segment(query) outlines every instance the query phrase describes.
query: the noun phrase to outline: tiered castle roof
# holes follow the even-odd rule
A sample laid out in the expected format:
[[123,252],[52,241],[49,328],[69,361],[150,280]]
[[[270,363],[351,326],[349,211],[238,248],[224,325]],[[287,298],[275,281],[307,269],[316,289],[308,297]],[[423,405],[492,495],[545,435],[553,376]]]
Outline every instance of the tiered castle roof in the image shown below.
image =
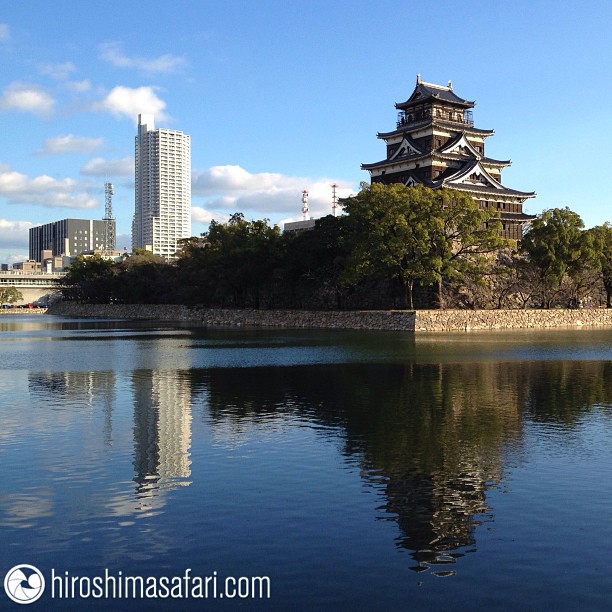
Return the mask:
[[395,130],[377,134],[387,145],[387,157],[381,161],[362,165],[362,169],[370,171],[372,180],[386,183],[401,182],[407,185],[422,184],[431,188],[447,187],[470,193],[484,207],[494,207],[500,210],[504,226],[508,223],[507,236],[521,238],[521,223],[534,217],[522,213],[522,204],[526,199],[534,197],[535,193],[516,190],[504,186],[501,181],[501,170],[511,164],[510,160],[499,160],[485,156],[485,141],[495,131],[474,127],[472,112],[475,102],[461,98],[455,93],[451,82],[444,86],[423,82],[418,74],[415,89],[406,101],[394,104],[399,113]]

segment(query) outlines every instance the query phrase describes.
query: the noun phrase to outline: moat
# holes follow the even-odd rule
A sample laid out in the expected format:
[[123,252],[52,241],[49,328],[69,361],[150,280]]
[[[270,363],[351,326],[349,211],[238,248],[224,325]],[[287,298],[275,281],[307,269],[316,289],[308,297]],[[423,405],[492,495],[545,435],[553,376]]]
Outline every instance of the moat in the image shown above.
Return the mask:
[[[612,328],[441,334],[381,331],[205,329],[182,323],[6,315],[0,321],[1,413],[0,455],[4,469],[0,492],[0,528],[3,568],[27,562],[43,570],[93,576],[105,570],[150,576],[182,575],[186,567],[200,575],[270,576],[272,588],[270,600],[180,601],[180,609],[365,610],[400,609],[427,610],[609,609],[612,480]],[[116,610],[178,609],[176,601],[114,601]],[[108,601],[57,602],[43,596],[44,609],[108,609]]]

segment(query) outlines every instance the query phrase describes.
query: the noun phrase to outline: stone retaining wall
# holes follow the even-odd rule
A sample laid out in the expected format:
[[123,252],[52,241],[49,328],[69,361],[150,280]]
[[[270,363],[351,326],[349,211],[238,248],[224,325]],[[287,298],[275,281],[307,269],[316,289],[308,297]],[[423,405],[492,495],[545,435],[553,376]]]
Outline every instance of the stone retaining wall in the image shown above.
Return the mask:
[[72,302],[59,302],[48,308],[48,314],[76,317],[86,317],[175,321],[186,321],[205,326],[233,326],[258,327],[398,330],[424,332],[487,330],[495,329],[544,328],[575,326],[612,326],[612,309],[500,310],[473,311],[467,310],[373,311],[321,311],[200,309],[177,305],[80,304]]
[[505,329],[534,328],[538,329],[559,327],[598,326],[612,326],[612,309],[589,308],[588,309],[514,310],[482,310],[478,311],[464,310],[447,310],[443,311],[431,310],[416,311],[415,331],[459,331]]
[[402,330],[414,330],[414,312],[406,311],[315,311],[281,310],[217,309],[200,309],[173,305],[81,304],[70,302],[59,302],[49,307],[48,314],[78,317],[89,317],[143,319],[171,321],[187,321],[206,326],[230,326],[302,328],[373,329]]

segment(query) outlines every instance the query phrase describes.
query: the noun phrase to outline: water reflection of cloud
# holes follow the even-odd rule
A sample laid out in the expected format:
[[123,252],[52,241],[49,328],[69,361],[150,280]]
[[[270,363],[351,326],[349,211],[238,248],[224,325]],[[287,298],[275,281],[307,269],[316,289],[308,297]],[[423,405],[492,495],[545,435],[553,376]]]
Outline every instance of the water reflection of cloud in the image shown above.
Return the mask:
[[29,528],[34,526],[39,519],[54,516],[54,504],[52,498],[52,491],[48,489],[44,489],[37,493],[11,493],[0,496],[0,506],[5,508],[0,516],[0,526],[5,526],[17,528]]

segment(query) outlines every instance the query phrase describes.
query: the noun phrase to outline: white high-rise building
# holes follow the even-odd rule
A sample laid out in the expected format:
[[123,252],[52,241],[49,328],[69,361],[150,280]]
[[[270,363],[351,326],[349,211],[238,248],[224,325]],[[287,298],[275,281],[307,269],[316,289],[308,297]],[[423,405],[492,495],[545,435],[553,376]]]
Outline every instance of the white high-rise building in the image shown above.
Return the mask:
[[138,134],[135,140],[135,212],[132,227],[132,248],[146,249],[166,259],[174,259],[177,249],[177,240],[191,236],[191,173],[190,136],[180,131],[164,129],[155,129],[153,115],[140,114],[138,118]]

